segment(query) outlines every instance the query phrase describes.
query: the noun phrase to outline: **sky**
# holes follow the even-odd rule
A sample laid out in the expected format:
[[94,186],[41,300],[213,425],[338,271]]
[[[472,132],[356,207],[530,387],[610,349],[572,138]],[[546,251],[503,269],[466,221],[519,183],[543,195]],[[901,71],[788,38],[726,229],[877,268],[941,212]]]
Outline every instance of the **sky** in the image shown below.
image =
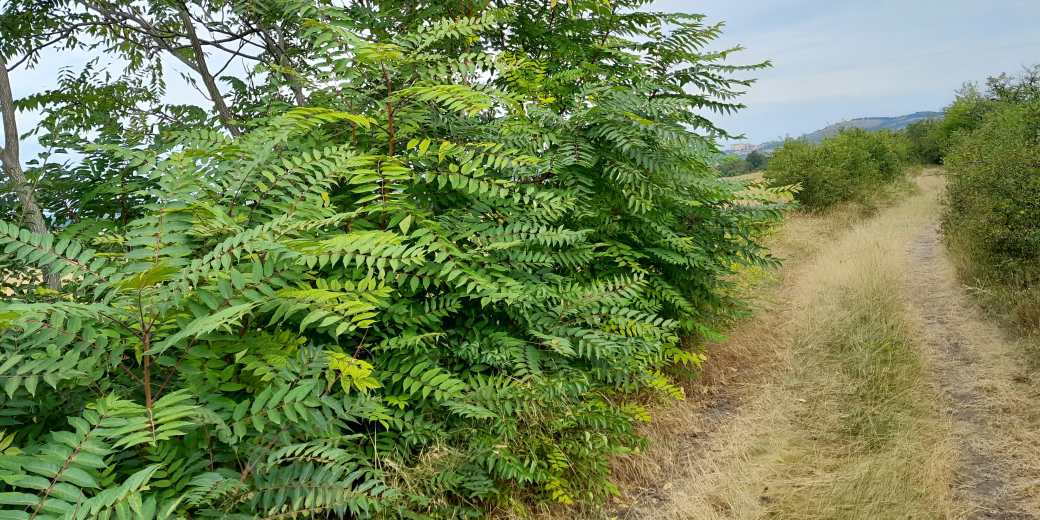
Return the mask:
[[[894,116],[927,110],[941,110],[966,81],[981,81],[993,74],[1016,71],[1040,61],[1040,0],[656,0],[652,7],[657,10],[704,13],[710,22],[725,21],[727,30],[717,44],[718,49],[739,45],[747,49],[733,60],[751,64],[770,59],[773,67],[750,74],[759,80],[742,100],[749,107],[736,115],[713,118],[731,133],[747,135],[745,141],[758,143],[788,136],[798,136],[837,122],[858,117]],[[62,67],[80,68],[89,58],[84,52],[50,52],[34,70],[17,69],[11,76],[15,98],[55,87],[55,76]],[[178,81],[179,67],[171,63],[169,75],[169,101],[204,103],[201,94]],[[23,113],[18,115],[22,133],[32,127],[37,116]],[[23,162],[40,150],[30,138],[23,145]]]
[[749,107],[738,115],[716,118],[729,133],[745,134],[748,142],[758,143],[788,136],[796,137],[831,124],[858,117],[895,116],[929,110],[939,111],[953,99],[955,91],[968,81],[981,81],[990,75],[1021,70],[1025,66],[1040,62],[1040,0],[656,0],[653,7],[657,10],[695,12],[707,15],[709,21],[726,21],[725,33],[719,41],[719,48],[740,45],[747,49],[733,60],[749,63],[771,60],[773,68],[750,74],[759,80],[742,100]]

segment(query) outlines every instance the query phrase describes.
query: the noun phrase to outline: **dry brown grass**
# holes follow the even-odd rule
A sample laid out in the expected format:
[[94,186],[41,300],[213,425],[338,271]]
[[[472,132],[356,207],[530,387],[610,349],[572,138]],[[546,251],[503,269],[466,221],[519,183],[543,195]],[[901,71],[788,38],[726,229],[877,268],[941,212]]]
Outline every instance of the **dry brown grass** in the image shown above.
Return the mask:
[[660,405],[653,411],[654,421],[642,429],[648,441],[648,451],[620,460],[615,466],[614,480],[622,484],[624,496],[614,507],[620,516],[638,518],[646,504],[656,504],[665,499],[691,468],[702,463],[704,446],[750,397],[759,392],[767,379],[775,375],[775,368],[786,363],[789,352],[778,339],[778,332],[790,319],[784,308],[789,295],[805,276],[801,273],[803,264],[819,250],[822,244],[847,231],[864,214],[859,207],[846,206],[824,214],[795,213],[788,217],[783,226],[768,240],[772,253],[786,263],[778,273],[751,269],[744,274],[748,281],[743,288],[756,311],[753,317],[742,321],[729,333],[727,341],[708,346],[710,360],[698,378],[685,384],[688,401]]
[[1035,404],[1040,397],[1040,377],[1031,343],[1035,339],[1018,335],[999,326],[1001,321],[987,319],[988,312],[975,303],[988,301],[971,298],[956,277],[955,263],[942,247],[934,228],[919,237],[912,246],[913,274],[907,282],[914,308],[911,314],[917,329],[930,383],[942,397],[942,415],[950,420],[957,446],[959,465],[955,488],[970,518],[1040,519],[1040,414]]
[[785,424],[796,432],[781,448],[790,455],[773,473],[766,507],[739,518],[767,517],[800,519],[951,518],[959,516],[952,494],[954,459],[948,424],[934,404],[936,395],[923,378],[923,366],[902,288],[906,273],[906,246],[935,212],[933,197],[917,196],[854,229],[822,254],[811,273],[818,286],[812,290],[802,323],[794,325],[793,365],[778,393],[804,405],[776,406],[792,418]]
[[738,176],[728,177],[727,179],[737,180],[743,182],[756,182],[764,180],[764,171],[757,171],[746,174]]
[[[504,512],[497,517],[580,518],[653,517],[652,509],[644,509],[664,501],[683,478],[690,478],[693,465],[704,463],[704,447],[747,400],[760,391],[766,379],[775,376],[777,366],[786,364],[789,351],[778,339],[778,332],[789,320],[786,302],[789,294],[801,283],[805,264],[828,242],[846,232],[867,214],[862,207],[847,205],[825,213],[815,214],[797,212],[790,215],[768,240],[768,245],[773,254],[784,261],[784,267],[778,271],[754,269],[745,271],[740,289],[755,311],[754,317],[740,322],[730,331],[727,341],[709,346],[710,360],[697,378],[683,384],[688,397],[687,401],[659,404],[652,409],[654,421],[641,429],[648,442],[648,450],[619,460],[614,466],[613,480],[622,488],[622,497],[606,511],[579,511],[557,508],[547,511],[526,511],[522,506],[511,512]],[[736,180],[761,180],[761,171]],[[738,429],[725,434],[754,433],[750,428]]]
[[710,369],[689,389],[692,401],[655,411],[656,421],[646,430],[651,448],[644,454],[619,462],[616,474],[627,496],[614,510],[618,518],[732,519],[737,518],[943,518],[956,516],[949,490],[952,472],[947,427],[928,403],[936,401],[923,384],[900,289],[905,263],[904,245],[934,210],[934,197],[918,195],[864,223],[860,208],[847,208],[823,215],[797,215],[773,239],[774,249],[789,262],[772,284],[759,287],[761,311],[735,329],[727,342],[712,347]]

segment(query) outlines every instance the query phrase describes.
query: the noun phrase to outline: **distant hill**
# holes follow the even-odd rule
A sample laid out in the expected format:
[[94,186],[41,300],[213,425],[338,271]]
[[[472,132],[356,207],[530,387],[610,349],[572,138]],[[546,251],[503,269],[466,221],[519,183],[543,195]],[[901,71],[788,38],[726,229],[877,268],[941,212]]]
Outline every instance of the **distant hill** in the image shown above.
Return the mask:
[[[824,139],[838,134],[841,130],[849,128],[859,128],[870,131],[890,130],[895,131],[902,130],[914,123],[925,120],[943,118],[943,112],[924,111],[896,117],[871,117],[854,119],[834,124],[800,137],[813,143],[819,143]],[[759,150],[774,150],[781,145],[783,141],[774,141],[760,145]]]

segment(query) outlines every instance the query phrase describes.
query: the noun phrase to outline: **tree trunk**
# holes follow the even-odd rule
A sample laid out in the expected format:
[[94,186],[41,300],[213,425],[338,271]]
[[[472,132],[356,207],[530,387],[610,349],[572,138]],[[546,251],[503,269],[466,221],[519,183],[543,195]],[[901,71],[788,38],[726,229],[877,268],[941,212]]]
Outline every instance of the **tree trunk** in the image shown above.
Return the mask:
[[[20,164],[20,156],[19,137],[15,115],[15,109],[12,90],[8,73],[6,59],[0,57],[0,114],[3,120],[4,146],[0,150],[0,162],[19,200],[27,225],[32,232],[45,235],[48,231],[41,209],[36,202],[32,185],[25,176]],[[46,273],[47,286],[55,290],[60,290],[61,286],[60,279],[57,275]]]
[[[283,73],[293,93],[297,106],[303,107],[306,103],[306,98],[297,76],[287,73]],[[289,68],[289,62],[285,50],[285,36],[283,31],[279,28],[278,35],[280,41],[273,46],[277,54],[279,60],[279,64],[284,68]],[[265,40],[270,40],[265,33]]]
[[223,124],[233,136],[241,136],[241,131],[232,121],[232,115],[207,65],[204,50],[199,40],[190,16],[185,7],[179,7],[178,11],[191,45],[194,57],[196,71],[199,73]]

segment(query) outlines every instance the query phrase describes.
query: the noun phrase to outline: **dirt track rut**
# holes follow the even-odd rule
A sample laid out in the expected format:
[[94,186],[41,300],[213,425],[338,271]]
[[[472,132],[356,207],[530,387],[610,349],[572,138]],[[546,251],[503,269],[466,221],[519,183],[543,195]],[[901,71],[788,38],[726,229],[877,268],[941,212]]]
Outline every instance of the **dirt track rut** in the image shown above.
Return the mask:
[[986,357],[1006,355],[1005,342],[999,330],[978,316],[978,309],[971,305],[955,277],[940,240],[938,226],[934,224],[928,226],[909,247],[911,265],[908,292],[920,322],[921,346],[930,360],[934,383],[945,401],[943,408],[949,416],[961,458],[957,467],[957,494],[971,505],[968,519],[990,519],[1013,520],[1038,518],[1025,510],[1015,497],[1016,482],[1011,470],[1016,465],[1006,454],[992,448],[1004,433],[1000,426],[1002,420],[999,399],[985,383],[1005,376],[987,372]]

